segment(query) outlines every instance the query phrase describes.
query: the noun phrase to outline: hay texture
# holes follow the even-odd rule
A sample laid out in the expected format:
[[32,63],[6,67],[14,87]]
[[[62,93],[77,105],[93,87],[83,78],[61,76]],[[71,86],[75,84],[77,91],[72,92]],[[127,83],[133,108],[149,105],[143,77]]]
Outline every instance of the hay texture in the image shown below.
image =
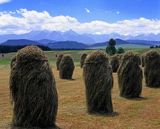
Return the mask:
[[74,64],[72,57],[69,55],[64,55],[59,65],[59,75],[61,79],[72,79],[73,72],[75,67]]
[[116,73],[119,67],[119,56],[117,55],[115,55],[111,57],[110,64],[112,67],[112,71]]
[[112,69],[110,65],[109,64],[108,58],[104,53],[100,51],[98,51],[91,53],[86,59],[83,68],[83,75],[86,91],[86,99],[88,110],[89,113],[94,114],[108,114],[113,112],[112,101],[111,96],[111,92],[113,85]]
[[13,103],[13,126],[17,127],[28,128],[56,128],[56,127],[55,123],[56,119],[58,104],[58,100],[56,86],[54,77],[50,67],[46,56],[45,56],[43,51],[39,48],[35,46],[28,46],[18,51],[16,56],[16,60],[14,64],[11,68],[10,83],[10,91]]
[[15,56],[11,59],[10,68],[12,68],[15,64],[16,66],[16,56]]
[[118,70],[118,80],[120,92],[120,96],[127,98],[136,98],[140,97],[140,96],[142,89],[142,80],[143,76],[142,74],[142,70],[139,65],[139,63],[137,59],[137,56],[131,52],[127,52],[127,54],[126,52],[122,59],[122,62]]
[[85,54],[84,52],[81,56],[80,61],[80,67],[82,68],[85,60],[87,56],[86,52]]
[[145,55],[146,57],[145,52],[144,55],[143,53],[141,57],[142,67],[146,66],[145,65]]
[[141,58],[137,53],[135,56],[137,59],[138,64],[141,65]]
[[59,65],[63,56],[63,54],[56,55],[57,58],[56,63],[57,70],[59,70]]
[[124,54],[117,54],[117,56],[119,60],[119,67],[122,62],[122,59]]
[[145,61],[144,72],[146,82],[146,86],[151,87],[160,87],[160,53],[154,50],[150,50],[152,51],[147,52],[145,57]]

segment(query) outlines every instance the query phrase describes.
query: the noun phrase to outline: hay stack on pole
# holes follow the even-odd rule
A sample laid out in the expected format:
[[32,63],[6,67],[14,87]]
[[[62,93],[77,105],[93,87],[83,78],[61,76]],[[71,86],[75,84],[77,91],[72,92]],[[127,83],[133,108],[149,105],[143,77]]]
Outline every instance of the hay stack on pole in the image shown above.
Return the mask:
[[12,68],[16,63],[16,56],[15,56],[11,59],[10,68]]
[[80,61],[80,67],[82,68],[85,60],[87,56],[86,52],[85,54],[84,52],[81,56]]
[[120,96],[127,98],[136,98],[140,97],[140,96],[142,89],[142,80],[143,76],[142,74],[142,70],[139,65],[139,63],[137,59],[137,57],[134,53],[130,52],[126,52],[123,57],[122,60],[122,62],[118,70],[118,80],[120,92]]
[[141,58],[138,54],[134,55],[136,56],[138,64],[141,65],[142,63],[141,62]]
[[59,75],[61,79],[72,79],[73,72],[75,67],[74,64],[72,57],[69,55],[64,55],[61,60],[60,64],[59,65]]
[[47,57],[45,56],[43,51],[39,48],[35,46],[28,46],[18,51],[16,57],[16,62],[14,59],[14,65],[11,66],[10,85],[10,91],[13,103],[13,127],[30,128],[57,128],[55,124],[57,112],[58,104],[58,100],[56,86],[54,77],[51,69],[49,65]]
[[98,51],[91,53],[86,59],[83,68],[83,75],[86,91],[86,99],[87,103],[88,111],[90,114],[109,114],[113,112],[112,101],[111,96],[111,92],[113,85],[112,69],[110,65],[109,64],[108,57],[104,53],[100,51]]
[[160,87],[160,53],[154,50],[150,50],[152,51],[149,51],[146,53],[145,60],[144,73],[146,82],[146,86],[151,87]]
[[145,65],[145,54],[146,53],[142,54],[141,58],[142,66],[143,68]]
[[118,69],[119,65],[119,59],[118,55],[115,55],[111,57],[111,59],[110,63],[112,67],[112,71],[116,73]]
[[59,70],[59,65],[63,56],[63,54],[56,55],[57,58],[56,63],[57,70]]

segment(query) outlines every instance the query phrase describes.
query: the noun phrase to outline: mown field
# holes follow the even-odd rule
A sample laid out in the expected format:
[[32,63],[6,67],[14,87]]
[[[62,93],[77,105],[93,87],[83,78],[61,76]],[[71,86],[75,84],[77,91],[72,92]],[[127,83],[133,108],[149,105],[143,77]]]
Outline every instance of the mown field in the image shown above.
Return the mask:
[[[112,96],[114,111],[118,113],[118,115],[113,117],[105,116],[89,115],[86,110],[85,91],[82,74],[82,70],[79,66],[79,60],[80,54],[84,52],[89,53],[94,50],[87,50],[83,51],[63,51],[45,52],[48,57],[56,80],[56,84],[58,91],[59,103],[57,119],[57,125],[63,129],[160,129],[160,89],[152,88],[147,88],[143,78],[143,86],[142,99],[137,99],[129,100],[119,97],[119,92],[117,78],[117,74],[113,74],[114,78],[114,86],[112,92]],[[10,102],[9,88],[10,60],[14,55],[16,53],[10,53],[6,54],[4,58],[0,58],[0,129],[8,129],[12,119],[12,106]],[[74,59],[76,67],[73,76],[73,80],[63,80],[59,79],[59,74],[55,67],[55,61],[56,59],[55,54],[59,53],[64,53],[71,54]],[[131,49],[140,54],[149,49]],[[130,49],[125,49],[128,50]]]

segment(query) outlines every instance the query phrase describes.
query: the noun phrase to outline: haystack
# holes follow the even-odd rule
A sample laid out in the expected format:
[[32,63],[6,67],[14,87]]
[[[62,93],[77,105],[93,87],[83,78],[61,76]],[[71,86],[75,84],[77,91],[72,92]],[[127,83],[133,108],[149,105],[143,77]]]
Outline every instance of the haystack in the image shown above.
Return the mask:
[[88,112],[92,114],[92,113],[105,114],[112,113],[113,111],[111,95],[111,92],[113,85],[112,69],[110,65],[109,64],[108,58],[104,53],[100,51],[98,51],[91,53],[86,59],[83,68],[83,75],[86,91],[86,98],[88,110]]
[[117,55],[115,55],[111,57],[111,59],[110,63],[112,67],[112,71],[116,73],[118,69],[119,65],[119,56]]
[[55,123],[56,119],[58,104],[58,100],[56,86],[54,77],[51,69],[49,65],[47,57],[45,56],[43,51],[39,48],[35,46],[28,46],[18,51],[17,55],[16,56],[16,62],[12,68],[11,67],[10,84],[10,91],[13,103],[13,126],[15,126],[25,128],[56,128],[56,127]]
[[141,55],[141,57],[142,67],[146,66],[145,65],[145,55],[146,57],[145,53]]
[[10,68],[12,68],[16,63],[16,56],[15,56],[11,59]]
[[60,55],[56,55],[57,59],[56,62],[57,70],[59,70],[59,65],[63,56],[63,54],[58,54]]
[[137,59],[138,64],[141,65],[141,58],[137,53],[135,56]]
[[152,51],[147,52],[145,58],[144,74],[145,75],[146,85],[149,87],[160,87],[160,53],[154,50],[150,50]]
[[69,55],[64,55],[61,60],[60,64],[59,65],[59,75],[61,79],[72,79],[73,72],[75,67],[74,64],[72,57]]
[[139,61],[137,60],[137,56],[131,52],[127,52],[127,54],[126,52],[122,59],[122,62],[118,70],[118,80],[120,92],[120,96],[127,98],[136,98],[140,97],[140,96],[142,89],[142,77],[143,79],[142,71],[139,65]]
[[84,52],[81,56],[80,61],[80,67],[82,68],[85,60],[87,56],[86,52],[85,54]]

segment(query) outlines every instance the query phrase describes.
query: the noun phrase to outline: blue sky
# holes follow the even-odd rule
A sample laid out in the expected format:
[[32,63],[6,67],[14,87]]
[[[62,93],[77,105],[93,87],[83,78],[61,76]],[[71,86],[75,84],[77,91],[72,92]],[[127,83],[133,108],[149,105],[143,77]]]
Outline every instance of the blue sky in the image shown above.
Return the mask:
[[71,29],[79,33],[93,33],[98,34],[117,33],[125,35],[133,34],[135,35],[139,34],[160,33],[160,0],[0,0],[0,34],[16,33],[18,34],[22,33],[26,33],[30,31],[44,30],[48,30],[53,31],[53,30],[62,31],[66,31]]
[[[12,1],[5,4],[1,4],[0,7],[0,11],[11,11],[16,10],[21,8],[25,8],[29,10],[46,11],[50,13],[52,15],[66,15],[71,16],[76,18],[80,21],[87,22],[85,21],[98,20],[102,20],[110,22],[113,22],[125,19],[133,19],[141,17],[143,17],[151,19],[155,19],[160,18],[160,0],[10,0]],[[85,12],[87,8],[90,12],[90,13]]]

